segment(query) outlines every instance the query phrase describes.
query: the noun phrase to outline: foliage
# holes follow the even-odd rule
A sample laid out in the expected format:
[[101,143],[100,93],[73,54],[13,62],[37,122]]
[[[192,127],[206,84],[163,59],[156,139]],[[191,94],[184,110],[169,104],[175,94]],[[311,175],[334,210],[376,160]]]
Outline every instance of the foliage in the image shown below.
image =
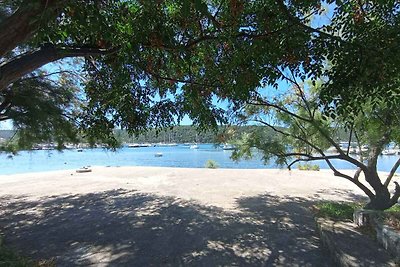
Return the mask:
[[14,128],[19,129],[17,137],[17,147],[21,149],[29,149],[33,143],[45,141],[54,141],[60,149],[65,142],[77,142],[77,129],[75,123],[75,114],[79,109],[78,102],[75,98],[76,90],[71,81],[65,76],[59,78],[57,82],[41,77],[29,76],[14,83],[6,90],[0,92],[0,99],[2,99],[1,113],[1,120],[13,119]]
[[[218,123],[227,122],[228,115],[214,102],[232,99],[231,105],[235,110],[250,96],[254,94],[258,85],[274,85],[279,76],[272,66],[300,63],[308,58],[306,43],[310,41],[311,34],[296,26],[289,20],[285,11],[279,3],[260,1],[230,1],[222,2],[213,0],[145,1],[83,1],[79,0],[71,1],[30,1],[3,1],[0,5],[0,53],[3,75],[0,79],[0,91],[6,90],[33,70],[41,67],[47,63],[72,57],[84,57],[81,71],[84,75],[81,107],[75,125],[92,142],[99,140],[115,146],[114,127],[125,129],[132,135],[151,127],[155,128],[172,126],[186,115],[202,128],[215,127]],[[301,16],[304,23],[309,21],[307,14],[318,6],[317,1],[300,1],[296,4],[291,3],[289,8]],[[32,126],[25,128],[26,124],[16,126],[30,132],[39,130]],[[55,131],[54,125],[45,124],[41,129]],[[18,22],[13,20],[12,12],[17,12],[19,16]],[[9,32],[9,25],[20,29],[20,31]],[[12,70],[17,65],[17,71]]]
[[[347,179],[359,187],[372,200],[367,204],[367,208],[384,210],[395,204],[400,195],[400,188],[397,184],[393,195],[389,194],[388,186],[400,164],[400,158],[394,165],[386,180],[382,182],[377,171],[377,160],[383,149],[391,142],[398,142],[399,132],[397,110],[391,108],[383,101],[372,103],[367,101],[361,105],[361,109],[353,118],[352,122],[338,110],[334,118],[324,116],[323,110],[319,104],[319,94],[323,84],[312,82],[301,82],[301,78],[296,78],[294,73],[291,69],[281,70],[283,77],[287,77],[281,82],[280,97],[269,98],[260,94],[249,101],[243,109],[237,112],[238,121],[242,123],[256,123],[272,129],[276,134],[267,138],[256,131],[238,136],[234,134],[230,137],[236,140],[237,151],[233,154],[234,159],[251,157],[254,151],[260,151],[265,161],[274,160],[279,164],[286,165],[289,169],[296,163],[323,160],[331,168],[335,175]],[[357,168],[352,177],[338,170],[334,162],[339,160],[348,162]],[[349,149],[341,145],[340,141],[345,141],[348,147],[355,144],[361,152],[362,145],[367,145],[369,149],[365,159],[362,155],[358,158],[354,157]],[[348,129],[347,139],[341,140],[337,139],[339,129]],[[359,180],[361,172],[366,176],[366,182]],[[334,148],[333,154],[325,151],[330,147]],[[373,191],[368,188],[366,184],[372,187]]]
[[299,170],[303,170],[310,171],[310,170],[315,171],[319,171],[320,169],[319,165],[303,164],[305,165],[299,164],[298,163],[297,167]]
[[214,169],[219,168],[219,165],[216,161],[212,160],[207,160],[207,162],[205,164],[205,168],[207,168]]
[[355,210],[361,207],[361,205],[356,203],[348,203],[328,202],[322,202],[314,206],[315,210],[315,213],[317,217],[321,217],[328,218],[336,220],[353,220],[353,216],[354,210]]
[[393,108],[397,109],[399,104],[398,97],[400,88],[398,71],[399,65],[399,50],[393,48],[400,43],[399,36],[395,34],[398,30],[400,20],[397,1],[391,1],[372,2],[366,1],[345,1],[335,4],[331,23],[323,29],[331,36],[337,36],[337,38],[331,38],[332,42],[320,44],[324,47],[321,52],[325,54],[326,58],[330,63],[330,67],[324,73],[326,80],[321,93],[321,99],[329,112],[333,106],[336,110],[330,114],[334,116],[337,112],[351,120],[361,110],[360,103],[371,102],[372,107],[376,107],[383,99],[389,110]]

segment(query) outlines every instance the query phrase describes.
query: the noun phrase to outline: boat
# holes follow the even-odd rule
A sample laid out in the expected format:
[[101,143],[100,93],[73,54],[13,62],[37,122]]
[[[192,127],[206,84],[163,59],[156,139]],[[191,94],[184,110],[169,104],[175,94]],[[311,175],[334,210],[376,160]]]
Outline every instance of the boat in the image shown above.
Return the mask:
[[83,167],[81,168],[76,170],[76,173],[82,173],[93,172],[91,171],[93,170],[88,167]]
[[157,157],[161,157],[164,155],[160,152],[157,152],[157,154],[156,152],[154,156]]
[[128,147],[131,148],[137,148],[148,147],[152,147],[153,145],[149,143],[134,143],[132,144],[128,144]]
[[226,145],[223,145],[222,149],[225,150],[235,150],[236,149],[233,145],[229,144],[224,144]]
[[83,149],[82,148],[78,148],[77,151],[78,152],[83,152]]
[[176,143],[164,143],[160,142],[162,143],[158,143],[153,146],[164,147],[169,147],[178,146],[178,144]]
[[200,147],[196,144],[194,144],[190,146],[190,149],[197,149]]
[[396,150],[391,149],[387,149],[382,151],[382,155],[396,155]]

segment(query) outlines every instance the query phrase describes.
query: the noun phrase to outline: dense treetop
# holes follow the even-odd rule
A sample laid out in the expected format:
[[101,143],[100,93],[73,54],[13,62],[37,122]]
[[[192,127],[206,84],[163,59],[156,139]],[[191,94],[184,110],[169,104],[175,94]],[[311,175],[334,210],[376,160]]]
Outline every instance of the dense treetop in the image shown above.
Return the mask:
[[[186,114],[199,126],[212,127],[229,119],[229,114],[214,103],[218,100],[227,100],[233,110],[239,109],[251,98],[266,91],[276,90],[287,69],[303,80],[324,80],[319,104],[333,117],[338,113],[353,114],[365,99],[383,98],[388,105],[398,105],[397,73],[398,63],[398,5],[397,1],[292,1],[190,0],[128,1],[98,0],[85,1],[75,0],[21,0],[17,1],[5,0],[0,3],[0,83],[1,101],[0,110],[1,120],[11,119],[24,136],[21,140],[44,140],[56,137],[57,141],[71,140],[80,131],[92,141],[101,140],[115,145],[111,131],[116,127],[127,129],[131,134],[151,127],[171,126]],[[40,68],[49,62],[62,62],[59,73],[51,75],[55,67]],[[325,20],[320,26],[315,26],[315,20]],[[67,58],[78,58],[82,61],[66,61]]]

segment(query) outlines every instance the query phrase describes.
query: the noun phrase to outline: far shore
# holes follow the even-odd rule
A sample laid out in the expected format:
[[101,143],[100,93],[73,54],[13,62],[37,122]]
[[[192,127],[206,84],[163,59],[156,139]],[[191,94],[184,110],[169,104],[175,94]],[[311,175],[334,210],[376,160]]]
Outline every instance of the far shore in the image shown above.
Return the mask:
[[[238,198],[258,195],[266,193],[284,198],[304,198],[312,200],[331,200],[350,201],[356,198],[363,198],[363,192],[350,182],[342,178],[334,176],[330,170],[308,171],[277,169],[219,169],[152,167],[106,167],[94,166],[89,173],[77,173],[73,170],[66,170],[8,175],[0,175],[0,196],[22,196],[29,199],[36,199],[51,196],[94,193],[118,189],[129,190],[196,201],[202,204],[215,206],[227,209],[234,209]],[[349,170],[343,171],[349,174],[353,172]]]

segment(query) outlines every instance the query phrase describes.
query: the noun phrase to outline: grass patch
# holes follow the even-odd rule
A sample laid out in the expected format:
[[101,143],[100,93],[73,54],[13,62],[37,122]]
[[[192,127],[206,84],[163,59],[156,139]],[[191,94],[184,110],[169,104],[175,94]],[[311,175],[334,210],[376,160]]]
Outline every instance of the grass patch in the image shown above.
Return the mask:
[[9,248],[7,248],[4,244],[2,236],[0,236],[0,266],[15,267],[54,267],[56,266],[55,261],[54,259],[48,260],[44,260],[34,261],[28,258],[22,256],[17,253]]
[[335,220],[353,220],[353,214],[355,209],[358,209],[362,207],[362,205],[358,203],[348,203],[328,202],[322,202],[314,206],[315,216],[319,217],[328,218]]
[[31,261],[19,255],[13,251],[1,244],[0,249],[0,266],[9,266],[20,267],[31,266],[35,266]]
[[208,160],[205,165],[205,169],[206,168],[214,169],[219,168],[219,164],[215,161],[213,160]]
[[312,171],[319,171],[320,169],[321,168],[317,165],[306,164],[302,165],[303,164],[298,164],[297,167],[299,170]]

